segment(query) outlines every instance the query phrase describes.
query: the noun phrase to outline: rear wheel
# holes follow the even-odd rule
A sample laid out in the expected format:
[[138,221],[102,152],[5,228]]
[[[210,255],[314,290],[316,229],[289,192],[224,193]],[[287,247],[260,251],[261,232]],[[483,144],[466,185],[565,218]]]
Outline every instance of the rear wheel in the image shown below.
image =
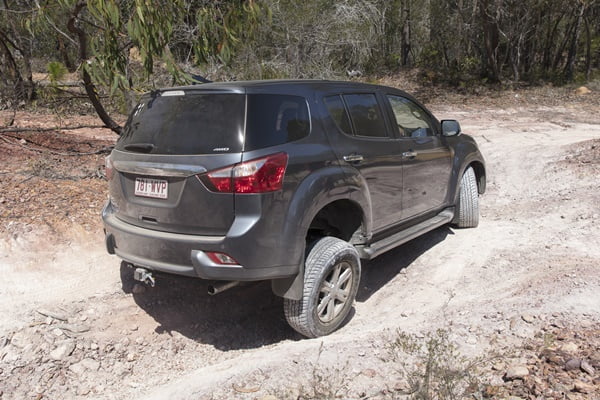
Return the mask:
[[460,228],[470,228],[478,226],[479,216],[479,205],[478,190],[475,173],[472,167],[468,167],[465,171],[461,179],[459,193],[458,203],[456,207],[456,213],[453,221],[454,225]]
[[352,307],[359,285],[361,268],[359,255],[354,247],[343,240],[333,237],[325,237],[318,240],[312,248],[306,258],[303,296],[301,300],[284,299],[284,310],[287,321],[293,328],[304,336],[312,338],[327,335],[334,331],[344,322]]

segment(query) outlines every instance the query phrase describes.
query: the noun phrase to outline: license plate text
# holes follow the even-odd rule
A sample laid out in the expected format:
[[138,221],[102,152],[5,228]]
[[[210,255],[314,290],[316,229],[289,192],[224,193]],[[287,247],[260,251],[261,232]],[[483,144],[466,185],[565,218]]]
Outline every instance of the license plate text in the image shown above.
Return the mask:
[[154,179],[148,178],[136,178],[135,185],[135,195],[139,196],[155,198],[163,199],[167,199],[168,195],[168,182],[165,180]]

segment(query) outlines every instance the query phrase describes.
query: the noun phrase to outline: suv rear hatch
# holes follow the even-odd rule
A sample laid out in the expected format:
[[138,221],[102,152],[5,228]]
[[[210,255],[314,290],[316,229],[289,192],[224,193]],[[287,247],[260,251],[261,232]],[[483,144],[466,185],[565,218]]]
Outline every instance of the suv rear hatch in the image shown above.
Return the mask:
[[210,92],[187,89],[158,91],[143,97],[130,116],[123,133],[107,162],[108,171],[112,168],[110,183],[111,200],[117,218],[134,225],[156,230],[202,235],[224,235],[234,220],[234,195],[230,193],[220,193],[205,184],[205,172],[217,170],[241,162],[244,139],[246,104],[246,95],[238,92]]

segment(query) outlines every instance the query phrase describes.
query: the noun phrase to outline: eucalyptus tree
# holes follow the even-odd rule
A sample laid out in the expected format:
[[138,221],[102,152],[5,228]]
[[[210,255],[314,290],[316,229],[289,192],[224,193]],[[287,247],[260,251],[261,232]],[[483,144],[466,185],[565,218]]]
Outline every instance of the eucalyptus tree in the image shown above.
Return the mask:
[[8,0],[2,0],[0,7],[0,80],[3,97],[12,97],[15,101],[26,100],[32,100],[35,96],[35,87],[33,82],[31,60],[36,39],[27,22],[36,11],[30,1]]
[[125,99],[132,100],[134,91],[140,84],[149,83],[158,63],[168,71],[175,83],[193,82],[192,75],[182,69],[175,52],[175,34],[181,26],[187,26],[191,32],[183,46],[189,49],[194,56],[194,64],[200,64],[213,56],[226,63],[244,37],[248,37],[258,24],[259,18],[265,11],[263,4],[255,0],[121,0],[35,0],[33,13],[26,23],[32,31],[51,28],[55,36],[63,38],[76,50],[76,65],[87,95],[102,122],[117,134],[121,134],[121,126],[107,113],[99,94],[99,86],[108,88],[111,95],[121,92]]

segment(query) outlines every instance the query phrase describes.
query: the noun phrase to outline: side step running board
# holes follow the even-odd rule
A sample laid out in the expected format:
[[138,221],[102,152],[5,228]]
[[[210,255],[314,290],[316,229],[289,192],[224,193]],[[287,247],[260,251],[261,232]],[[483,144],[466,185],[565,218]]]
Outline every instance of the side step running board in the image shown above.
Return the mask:
[[371,259],[391,249],[409,241],[427,232],[437,228],[452,221],[454,214],[453,209],[446,209],[435,216],[418,224],[414,225],[391,236],[366,246],[356,246],[361,258],[366,259]]

